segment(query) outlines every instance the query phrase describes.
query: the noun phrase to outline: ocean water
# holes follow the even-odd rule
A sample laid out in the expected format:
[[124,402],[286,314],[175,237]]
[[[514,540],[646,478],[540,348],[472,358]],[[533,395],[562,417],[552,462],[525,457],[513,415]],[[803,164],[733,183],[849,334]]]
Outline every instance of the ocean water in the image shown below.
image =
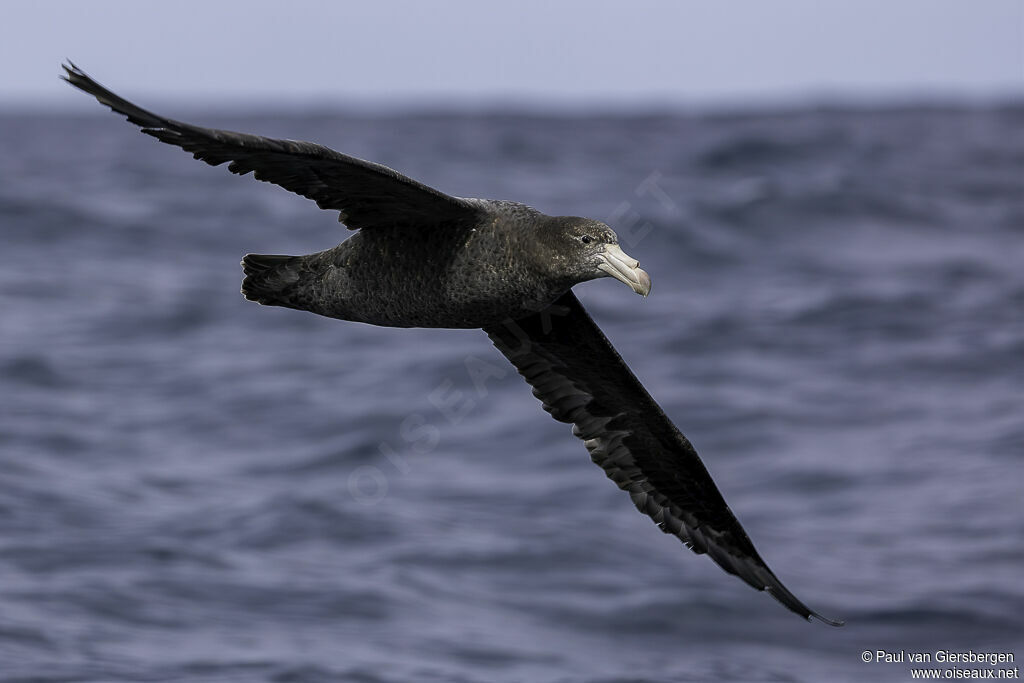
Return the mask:
[[[460,113],[389,115],[166,112],[201,124],[313,141],[386,164],[451,194],[520,200],[549,213],[585,215],[609,221],[654,280],[646,301],[607,278],[577,287],[578,295],[649,390],[693,443],[770,567],[810,607],[848,622],[842,630],[805,622],[660,532],[597,468],[566,425],[553,422],[481,331],[377,329],[245,302],[238,293],[243,253],[310,253],[348,236],[334,216],[283,190],[201,164],[105,112],[0,116],[0,235],[0,681],[548,682],[910,680],[910,663],[861,662],[861,652],[1024,652],[1024,108],[1011,106],[792,110],[712,115],[551,116]],[[477,391],[466,364],[488,363],[498,375]],[[425,424],[439,437],[433,447],[409,436]]]

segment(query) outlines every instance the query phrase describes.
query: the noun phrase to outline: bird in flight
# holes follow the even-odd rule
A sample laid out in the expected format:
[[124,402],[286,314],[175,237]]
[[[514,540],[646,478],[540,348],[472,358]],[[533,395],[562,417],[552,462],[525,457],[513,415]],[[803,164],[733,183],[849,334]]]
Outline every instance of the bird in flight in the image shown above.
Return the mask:
[[650,277],[620,247],[615,232],[602,222],[585,218],[547,215],[519,202],[452,197],[378,164],[341,154],[321,145],[199,127],[153,114],[112,93],[69,61],[63,78],[162,142],[175,145],[212,166],[228,163],[228,171],[274,184],[315,201],[320,208],[339,212],[338,219],[355,233],[335,247],[305,256],[246,254],[242,292],[247,299],[267,305],[289,307],[343,320],[395,327],[482,328],[500,352],[510,360],[554,419],[571,424],[573,434],[583,441],[594,462],[662,529],[759,591],[766,591],[794,613],[835,626],[843,624],[812,611],[786,588],[764,562],[722,496],[689,440],[678,430],[629,369],[571,291],[574,284],[611,276],[645,297],[651,291]]

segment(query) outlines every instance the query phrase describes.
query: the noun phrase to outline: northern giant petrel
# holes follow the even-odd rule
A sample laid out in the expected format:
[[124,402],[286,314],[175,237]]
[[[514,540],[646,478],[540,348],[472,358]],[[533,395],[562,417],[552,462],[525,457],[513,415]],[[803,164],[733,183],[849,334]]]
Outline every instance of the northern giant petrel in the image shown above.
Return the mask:
[[242,293],[260,304],[289,307],[340,319],[396,327],[482,328],[531,386],[555,420],[573,424],[573,434],[583,440],[594,462],[666,533],[675,535],[696,553],[709,555],[721,568],[759,590],[765,590],[793,612],[834,625],[842,625],[811,610],[786,589],[760,557],[692,447],[632,373],[570,290],[577,283],[611,275],[645,297],[650,292],[650,278],[619,246],[616,234],[600,221],[576,217],[551,217],[517,202],[452,197],[377,164],[344,155],[320,145],[198,127],[155,115],[110,92],[69,62],[62,77],[161,141],[178,146],[212,166],[228,162],[230,172],[270,182],[315,201],[321,209],[340,211],[339,220],[356,233],[337,246],[308,256],[245,255]]

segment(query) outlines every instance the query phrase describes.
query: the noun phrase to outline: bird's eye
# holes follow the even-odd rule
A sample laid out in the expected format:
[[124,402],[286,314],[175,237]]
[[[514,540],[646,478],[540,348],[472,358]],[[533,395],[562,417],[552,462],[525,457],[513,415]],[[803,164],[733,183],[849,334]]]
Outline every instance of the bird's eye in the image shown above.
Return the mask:
[[588,235],[584,235],[579,239],[585,244],[589,244],[592,240],[592,238]]

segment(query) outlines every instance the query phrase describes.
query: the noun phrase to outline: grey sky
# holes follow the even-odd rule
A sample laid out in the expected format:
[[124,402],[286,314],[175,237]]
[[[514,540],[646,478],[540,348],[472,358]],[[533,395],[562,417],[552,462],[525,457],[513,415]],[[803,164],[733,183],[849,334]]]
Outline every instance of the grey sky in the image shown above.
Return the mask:
[[1024,97],[1024,0],[913,0],[690,2],[521,1],[501,4],[467,0],[447,2],[337,2],[250,0],[163,3],[107,0],[75,3],[5,2],[0,34],[0,105],[41,104],[79,108],[87,103],[56,79],[61,60],[68,56],[101,81],[132,96],[237,101],[374,103],[381,101],[579,103],[598,101],[614,106],[660,103],[695,105],[864,96],[903,100],[917,96]]

